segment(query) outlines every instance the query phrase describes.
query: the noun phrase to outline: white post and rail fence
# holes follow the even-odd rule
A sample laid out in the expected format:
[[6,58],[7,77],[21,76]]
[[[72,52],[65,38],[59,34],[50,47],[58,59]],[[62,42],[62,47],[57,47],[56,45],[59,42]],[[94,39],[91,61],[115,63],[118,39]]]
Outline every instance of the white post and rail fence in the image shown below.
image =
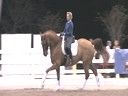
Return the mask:
[[[37,75],[39,76],[43,75],[46,69],[50,66],[51,66],[51,63],[49,55],[46,57],[43,56],[43,52],[40,39],[40,35],[38,34],[34,35],[33,38],[34,38],[33,43],[33,48],[31,48],[31,34],[2,34],[1,37],[1,48],[0,52],[1,56],[0,65],[1,65],[0,70],[0,74],[1,76],[16,75],[25,75],[34,76],[34,79]],[[109,69],[99,69],[98,67],[98,72],[99,74],[106,73],[112,73],[116,74],[116,77],[119,77],[118,73],[119,74],[127,74],[128,72],[127,61],[128,63],[128,49],[121,50],[121,49],[116,50],[116,51],[114,49],[110,50],[111,57],[110,55],[110,57],[109,64],[113,64],[113,68]],[[66,70],[64,66],[61,66],[61,67],[60,71],[62,75],[67,74],[72,74],[76,75],[85,73],[83,69],[78,69],[76,65],[74,65],[70,70]],[[97,65],[100,64],[104,63],[103,62],[102,58],[98,59],[93,59],[93,63]],[[52,71],[48,74],[52,74],[55,75],[56,73],[56,71]],[[114,56],[115,52],[116,52],[117,56]],[[79,63],[80,64],[82,64],[81,60]],[[118,59],[116,61],[115,57],[116,58]],[[91,70],[90,73],[92,73]],[[121,64],[118,64],[119,63]],[[120,69],[121,68],[123,69]]]
[[[0,74],[1,76],[16,75],[29,75],[34,76],[35,79],[37,75],[43,75],[46,69],[50,66],[51,66],[50,57],[48,56],[49,57],[44,57],[43,55],[43,51],[38,49],[30,48],[31,49],[19,50],[0,50],[0,54],[2,54],[2,60],[0,60],[1,67]],[[64,66],[61,66],[61,74],[74,74],[72,75],[83,74],[84,72],[84,70],[82,69],[77,69],[77,65],[74,65],[70,70],[66,70]],[[98,73],[100,74],[105,73],[115,73],[115,69],[114,68],[112,69],[98,69]],[[103,62],[103,60],[101,59],[93,59],[93,63],[96,64],[102,64]],[[110,59],[109,62],[109,63],[114,64],[114,59]],[[56,72],[54,71],[52,71],[48,74],[56,74]],[[81,60],[80,62],[77,63],[82,64]],[[93,73],[91,72],[93,71],[89,70],[90,73]],[[118,76],[117,74],[116,77]]]

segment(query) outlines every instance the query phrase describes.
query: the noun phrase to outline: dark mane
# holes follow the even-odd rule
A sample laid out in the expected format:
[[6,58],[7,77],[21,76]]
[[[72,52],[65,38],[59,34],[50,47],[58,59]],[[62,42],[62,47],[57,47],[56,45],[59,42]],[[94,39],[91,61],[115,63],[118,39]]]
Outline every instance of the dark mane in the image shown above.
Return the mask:
[[46,34],[47,38],[48,36],[50,40],[51,38],[51,41],[57,42],[60,41],[60,37],[56,35],[58,34],[54,31],[52,30],[48,30],[45,32],[43,33]]
[[52,30],[48,30],[44,32],[45,34],[51,36],[49,37],[56,36],[57,33],[54,31]]

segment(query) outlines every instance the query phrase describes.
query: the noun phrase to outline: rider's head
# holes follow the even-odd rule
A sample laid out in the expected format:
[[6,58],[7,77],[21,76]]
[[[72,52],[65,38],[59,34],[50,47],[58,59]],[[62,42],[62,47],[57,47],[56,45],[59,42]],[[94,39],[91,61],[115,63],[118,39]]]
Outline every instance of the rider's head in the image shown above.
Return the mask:
[[67,12],[67,15],[66,16],[68,21],[72,19],[73,17],[72,12]]

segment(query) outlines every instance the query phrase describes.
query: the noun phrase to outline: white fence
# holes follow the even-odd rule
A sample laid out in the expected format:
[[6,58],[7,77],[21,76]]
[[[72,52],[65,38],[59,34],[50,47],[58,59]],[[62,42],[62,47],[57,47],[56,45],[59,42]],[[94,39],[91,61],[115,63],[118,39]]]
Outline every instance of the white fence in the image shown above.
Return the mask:
[[[21,50],[0,50],[0,54],[2,54],[2,58],[3,58],[0,62],[0,63],[2,66],[0,73],[2,76],[11,75],[33,75],[31,76],[42,75],[45,71],[46,69],[52,65],[50,60],[50,56],[49,55],[46,57],[43,56],[43,52],[41,48],[41,50],[34,48],[29,48],[31,49]],[[74,74],[79,73],[84,73],[84,72],[83,68],[82,70],[78,70],[74,67],[77,67],[75,66],[74,65],[72,70],[65,70],[65,67],[63,66],[61,66],[61,74],[65,74],[70,73]],[[113,69],[98,69],[98,73],[113,73],[116,71]],[[101,59],[93,59],[93,63],[101,63],[104,61]],[[56,74],[55,69],[54,71],[52,71],[48,74]],[[109,62],[110,63],[114,63],[114,59],[110,59]],[[92,73],[92,71],[89,72]],[[81,63],[80,61],[79,63]]]
[[[46,57],[43,56],[43,52],[41,44],[40,37],[37,33],[37,35],[34,35],[34,48],[30,48],[31,46],[31,34],[3,34],[2,37],[2,50],[0,50],[0,54],[2,54],[2,58],[0,62],[1,66],[0,74],[3,76],[10,75],[33,75],[31,76],[38,75],[42,75],[46,69],[50,66],[51,66],[50,58],[49,55]],[[84,73],[84,71],[82,70],[76,70],[76,66],[73,66],[73,70],[65,70],[65,69],[62,65],[61,68],[61,74],[70,73]],[[113,69],[98,69],[98,73],[113,73],[116,71]],[[110,50],[111,56],[111,60],[110,58],[109,63],[114,63],[114,57],[113,59],[114,50]],[[93,63],[101,63],[104,61],[101,59],[93,59]],[[55,74],[55,71],[52,71],[48,74]]]
[[[11,51],[13,50],[9,51],[5,50],[6,51],[1,50],[0,52],[2,55],[2,61],[1,59],[0,63],[2,66],[1,70],[1,74],[4,74],[2,75],[7,74],[5,75],[9,74],[7,75],[12,74],[28,74],[26,75],[31,74],[29,75],[33,74],[33,71],[35,75],[37,71],[38,75],[40,73],[40,74],[44,72],[42,71],[48,66],[50,66],[51,62],[50,64],[50,60],[47,59],[49,59],[47,56],[47,58],[43,56],[43,55],[40,51],[40,50],[31,49],[27,49],[25,50],[20,50],[16,51],[18,50],[13,51],[15,50]],[[40,72],[39,71],[40,69]]]

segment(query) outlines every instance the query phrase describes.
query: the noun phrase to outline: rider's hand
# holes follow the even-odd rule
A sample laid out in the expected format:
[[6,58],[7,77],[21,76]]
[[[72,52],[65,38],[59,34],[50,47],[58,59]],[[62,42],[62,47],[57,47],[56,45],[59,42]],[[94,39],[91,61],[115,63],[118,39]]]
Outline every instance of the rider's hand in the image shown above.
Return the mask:
[[64,36],[64,32],[61,32],[60,35],[61,37]]

